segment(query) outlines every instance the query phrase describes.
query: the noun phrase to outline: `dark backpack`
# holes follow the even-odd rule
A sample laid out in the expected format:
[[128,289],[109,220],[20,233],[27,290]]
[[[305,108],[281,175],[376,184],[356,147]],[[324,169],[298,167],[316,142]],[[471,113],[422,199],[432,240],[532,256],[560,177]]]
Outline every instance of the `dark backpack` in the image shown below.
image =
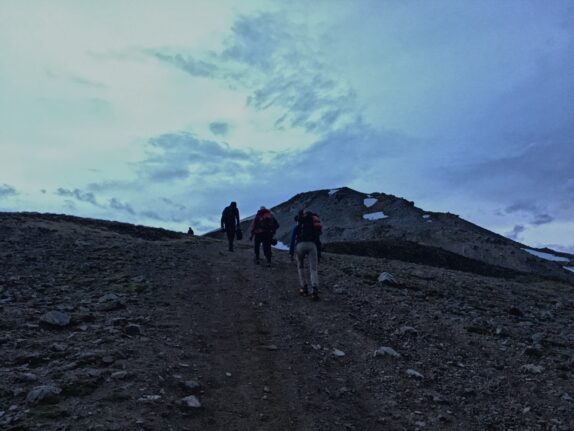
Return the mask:
[[259,222],[259,229],[265,232],[272,232],[274,233],[276,229],[276,223],[271,213],[272,212],[267,211],[262,213]]
[[320,219],[318,215],[313,213],[307,213],[303,218],[299,220],[298,241],[317,241],[322,233],[322,224]]

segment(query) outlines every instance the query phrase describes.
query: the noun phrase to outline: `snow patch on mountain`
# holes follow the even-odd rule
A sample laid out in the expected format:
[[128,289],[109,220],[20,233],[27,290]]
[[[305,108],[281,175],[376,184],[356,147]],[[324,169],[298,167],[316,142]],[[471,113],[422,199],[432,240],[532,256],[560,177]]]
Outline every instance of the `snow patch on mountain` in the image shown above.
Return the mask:
[[558,262],[568,262],[571,260],[570,259],[548,253],[538,251],[530,249],[523,248],[523,250],[533,255],[543,259]]
[[373,206],[378,200],[375,198],[367,197],[369,198],[365,198],[363,202],[364,202],[364,204],[367,208]]
[[340,190],[341,189],[332,189],[327,193],[331,196],[332,196]]
[[428,219],[432,216],[429,214],[425,214],[421,216],[423,217],[421,218]]
[[574,267],[564,266],[563,267],[563,268],[569,271],[574,272]]
[[381,211],[378,212],[363,214],[363,219],[372,221],[382,219],[389,217],[386,215]]

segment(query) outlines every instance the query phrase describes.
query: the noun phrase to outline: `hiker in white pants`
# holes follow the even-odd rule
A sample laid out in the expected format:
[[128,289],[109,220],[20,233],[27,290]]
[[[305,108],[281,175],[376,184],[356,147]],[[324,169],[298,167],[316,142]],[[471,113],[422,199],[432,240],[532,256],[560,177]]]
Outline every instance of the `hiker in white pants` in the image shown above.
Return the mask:
[[315,243],[312,241],[305,241],[297,243],[295,250],[297,262],[298,273],[301,290],[301,294],[306,295],[308,294],[308,284],[306,280],[304,264],[305,257],[308,256],[309,264],[309,275],[312,295],[318,295],[318,283],[319,285],[317,266],[318,266],[317,249]]
[[308,284],[305,278],[304,269],[304,260],[308,255],[310,276],[311,293],[313,301],[319,300],[318,291],[318,285],[319,285],[317,268],[318,264],[318,254],[317,245],[319,237],[322,232],[322,227],[318,215],[309,211],[305,212],[301,211],[295,219],[297,221],[297,225],[292,232],[290,247],[290,254],[292,258],[295,253],[296,257],[300,285],[300,294],[307,297],[309,293]]

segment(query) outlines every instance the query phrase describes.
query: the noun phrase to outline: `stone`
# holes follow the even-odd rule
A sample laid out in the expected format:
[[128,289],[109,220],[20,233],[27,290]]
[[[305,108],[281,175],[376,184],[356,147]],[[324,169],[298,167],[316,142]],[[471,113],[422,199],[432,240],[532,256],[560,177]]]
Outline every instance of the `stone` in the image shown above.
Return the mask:
[[41,316],[40,321],[45,324],[50,326],[59,327],[64,327],[70,325],[70,316],[67,314],[60,311],[53,310],[48,312]]
[[161,395],[144,395],[137,400],[139,401],[146,402],[150,402],[157,401],[161,399]]
[[401,357],[401,355],[392,348],[387,346],[383,346],[379,348],[374,352],[374,357],[381,356]]
[[142,331],[140,325],[134,324],[129,324],[124,328],[124,332],[129,335],[140,335]]
[[26,402],[33,404],[45,402],[53,402],[57,401],[58,397],[62,391],[62,389],[56,386],[50,385],[43,385],[34,388],[27,394],[26,398]]
[[335,355],[337,357],[344,357],[346,355],[345,352],[342,351],[338,349],[334,348],[332,351],[333,355]]
[[183,386],[187,389],[193,391],[198,390],[201,388],[201,384],[195,380],[188,380],[184,382],[183,381]]
[[110,377],[113,379],[124,379],[128,376],[128,372],[126,371],[115,371],[117,372],[113,372]]
[[540,374],[544,371],[544,367],[535,365],[533,364],[528,364],[524,365],[520,368],[523,373],[536,374]]
[[409,377],[419,379],[423,379],[424,377],[422,374],[413,369],[407,369],[406,373]]
[[398,284],[397,280],[395,279],[393,275],[387,272],[383,272],[378,276],[377,281],[384,284],[390,284],[394,285]]
[[197,397],[193,395],[190,395],[185,397],[180,400],[180,405],[192,409],[197,409],[202,407],[201,403]]

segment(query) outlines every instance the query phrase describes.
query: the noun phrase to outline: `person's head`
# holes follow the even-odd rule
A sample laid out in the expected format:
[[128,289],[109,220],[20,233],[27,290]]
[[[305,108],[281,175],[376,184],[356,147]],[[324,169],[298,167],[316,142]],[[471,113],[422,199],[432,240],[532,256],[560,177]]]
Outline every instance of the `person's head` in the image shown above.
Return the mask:
[[232,201],[230,205],[232,207],[236,207],[237,205],[238,204],[234,201]]
[[266,210],[266,207],[265,206],[261,206],[260,209],[261,210]]

